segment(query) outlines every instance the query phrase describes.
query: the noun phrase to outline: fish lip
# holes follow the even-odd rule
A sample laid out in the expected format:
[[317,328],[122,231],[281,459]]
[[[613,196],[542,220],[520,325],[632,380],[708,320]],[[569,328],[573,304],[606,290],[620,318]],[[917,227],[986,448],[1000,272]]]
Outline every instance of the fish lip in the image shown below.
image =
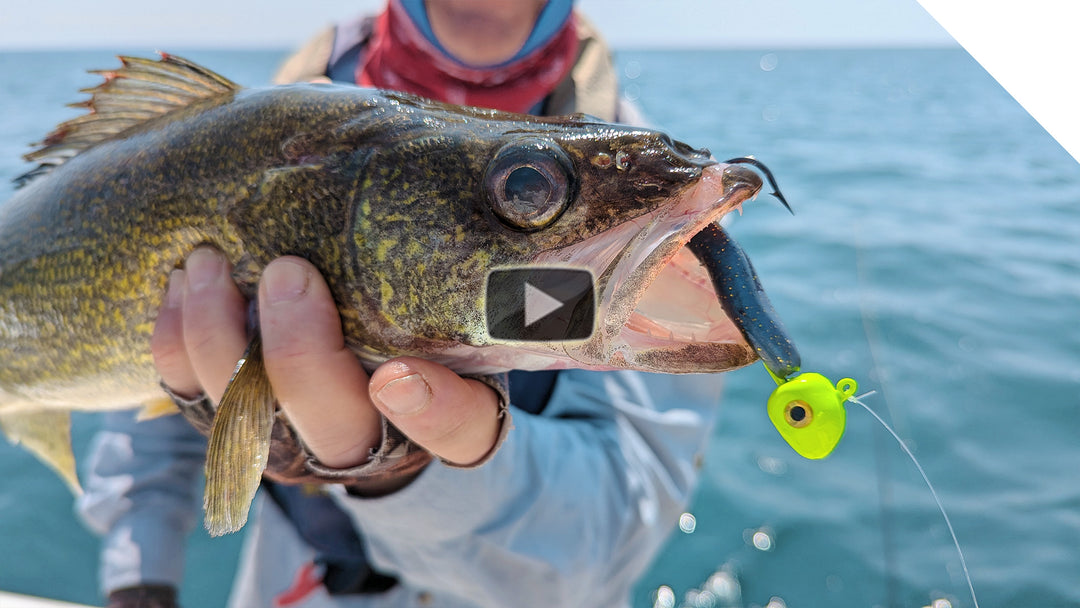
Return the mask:
[[[763,185],[762,179],[758,173],[740,164],[725,164],[720,177],[723,191],[723,200],[731,199],[741,196],[742,201],[751,199],[760,191]],[[709,223],[705,222],[702,227]]]
[[[614,369],[627,368],[676,373],[723,371],[754,362],[756,355],[733,322],[720,312],[724,325],[709,333],[723,336],[717,341],[668,340],[641,330],[643,317],[637,315],[637,307],[658,277],[695,234],[756,196],[762,187],[761,176],[746,167],[714,162],[704,166],[697,181],[660,208],[581,243],[538,257],[540,263],[573,263],[589,267],[597,281],[598,319],[596,332],[589,340],[566,351],[570,356],[594,369]],[[713,303],[719,308],[719,300],[702,266],[697,264]],[[597,243],[609,243],[602,248]]]

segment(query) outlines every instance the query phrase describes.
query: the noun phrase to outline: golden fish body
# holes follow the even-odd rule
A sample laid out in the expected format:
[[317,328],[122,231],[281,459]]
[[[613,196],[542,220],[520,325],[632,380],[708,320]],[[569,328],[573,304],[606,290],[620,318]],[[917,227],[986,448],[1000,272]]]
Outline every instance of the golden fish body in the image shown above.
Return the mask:
[[[321,269],[339,306],[348,345],[370,365],[400,355],[418,355],[443,362],[462,372],[573,367],[686,373],[721,371],[748,364],[757,356],[722,311],[703,271],[682,248],[695,233],[758,192],[761,178],[740,166],[723,164],[659,132],[598,122],[584,116],[542,118],[446,105],[398,93],[329,85],[301,85],[246,90],[195,64],[167,55],[159,61],[126,58],[85,103],[93,112],[60,126],[29,158],[42,164],[0,209],[0,421],[8,437],[23,441],[76,483],[67,442],[67,410],[125,408],[162,398],[148,345],[169,274],[201,243],[216,246],[233,262],[239,287],[252,296],[263,266],[280,255],[301,255]],[[540,264],[586,269],[596,281],[597,326],[588,339],[568,342],[511,343],[491,338],[485,324],[485,281],[492,270]],[[652,283],[664,283],[664,294],[648,295]]]

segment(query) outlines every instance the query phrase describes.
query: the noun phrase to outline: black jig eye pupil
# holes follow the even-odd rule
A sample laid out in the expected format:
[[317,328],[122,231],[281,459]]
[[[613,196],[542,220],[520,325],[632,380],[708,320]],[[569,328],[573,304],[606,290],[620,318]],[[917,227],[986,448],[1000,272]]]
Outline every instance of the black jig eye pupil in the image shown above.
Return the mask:
[[794,428],[803,428],[809,426],[812,422],[814,415],[813,409],[807,402],[800,400],[793,400],[787,404],[784,410],[784,415],[787,423]]
[[533,167],[523,166],[513,170],[507,177],[505,183],[505,193],[507,201],[518,201],[537,206],[545,204],[552,196],[552,185],[547,177]]

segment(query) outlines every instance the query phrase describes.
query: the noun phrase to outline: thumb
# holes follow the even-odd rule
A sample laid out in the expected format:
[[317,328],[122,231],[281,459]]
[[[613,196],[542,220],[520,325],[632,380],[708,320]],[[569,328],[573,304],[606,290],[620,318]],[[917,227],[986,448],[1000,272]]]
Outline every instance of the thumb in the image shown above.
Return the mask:
[[371,397],[375,405],[392,424],[413,441],[444,460],[459,465],[469,465],[478,462],[490,453],[495,446],[503,421],[499,415],[499,397],[493,389],[480,381],[462,378],[445,366],[418,358],[406,357],[392,360],[382,365],[373,373],[369,386]]

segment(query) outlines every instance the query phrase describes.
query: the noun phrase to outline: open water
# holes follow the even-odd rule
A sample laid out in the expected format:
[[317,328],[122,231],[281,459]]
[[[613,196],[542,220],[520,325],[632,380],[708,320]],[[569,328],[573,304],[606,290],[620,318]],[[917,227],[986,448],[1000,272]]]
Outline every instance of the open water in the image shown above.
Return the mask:
[[[803,356],[804,369],[858,380],[869,404],[895,425],[935,482],[964,549],[982,607],[1080,607],[1080,166],[962,49],[916,50],[621,52],[617,57],[627,89],[656,124],[695,146],[708,146],[719,159],[752,154],[769,164],[797,213],[793,218],[767,196],[749,206],[730,231],[746,248]],[[828,460],[806,462],[789,449],[768,422],[764,405],[773,385],[760,365],[733,373],[693,506],[635,594],[635,605],[901,607],[972,606],[955,551],[931,495],[901,451],[864,410],[850,407],[848,433]],[[59,481],[22,451],[0,442],[0,589],[90,603],[100,602],[96,588],[96,541],[72,516],[72,499]],[[76,114],[62,105],[78,98],[77,89],[97,82],[82,70],[116,65],[109,53],[98,51],[0,55],[0,201],[10,196],[10,179],[30,168],[18,156],[60,121]],[[200,532],[192,539],[182,600],[187,607],[223,604],[240,539],[210,539]],[[188,52],[188,56],[246,85],[263,84],[283,55],[275,52]],[[76,419],[76,449],[84,451],[96,418],[83,414]],[[694,592],[719,570],[710,593]]]

